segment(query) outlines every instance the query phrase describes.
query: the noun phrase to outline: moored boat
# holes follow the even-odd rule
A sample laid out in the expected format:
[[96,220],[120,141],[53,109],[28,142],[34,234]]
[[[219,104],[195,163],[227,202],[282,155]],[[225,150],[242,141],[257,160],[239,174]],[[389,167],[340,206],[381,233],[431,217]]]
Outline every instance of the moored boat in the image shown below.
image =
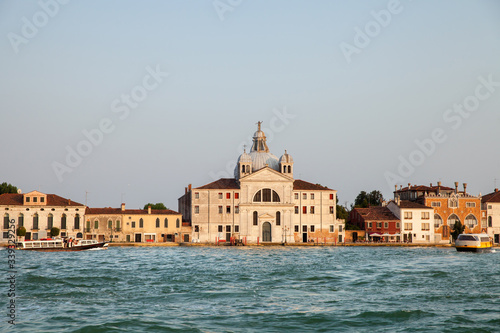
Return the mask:
[[492,241],[487,234],[460,234],[455,242],[455,247],[457,251],[462,252],[487,252],[492,250],[493,245]]
[[65,251],[78,251],[101,248],[102,249],[107,249],[108,245],[105,241],[100,243],[95,240],[79,240],[70,244],[70,246],[61,239],[48,239],[44,240],[38,240],[17,242],[16,250],[27,250],[48,252]]

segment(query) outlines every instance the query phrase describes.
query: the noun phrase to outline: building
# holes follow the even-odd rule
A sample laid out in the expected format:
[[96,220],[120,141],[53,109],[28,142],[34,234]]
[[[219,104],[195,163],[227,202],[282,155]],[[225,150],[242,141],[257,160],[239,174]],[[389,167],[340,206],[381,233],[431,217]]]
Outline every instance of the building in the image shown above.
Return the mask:
[[125,209],[125,205],[123,202],[120,208],[87,208],[85,216],[85,239],[96,239],[100,241],[127,242],[189,242],[191,231],[189,227],[182,225],[182,214],[171,210],[153,210],[149,206],[147,210],[135,209]]
[[350,213],[350,218],[351,224],[358,226],[361,230],[365,230],[369,240],[373,240],[377,241],[381,240],[399,242],[401,241],[400,226],[400,218],[393,214],[389,208],[380,206],[371,206],[367,208],[354,208]]
[[400,227],[400,232],[402,236],[402,241],[408,243],[435,243],[433,220],[434,209],[418,203],[406,200],[401,200],[397,199],[388,203],[387,208],[399,219]]
[[233,178],[223,178],[203,186],[194,188],[188,187],[179,201],[179,209],[185,220],[191,223],[193,232],[193,241],[207,243],[222,241],[229,241],[233,237],[249,243],[269,242],[280,243],[325,242],[329,243],[342,242],[344,234],[343,225],[344,221],[336,220],[336,191],[327,187],[294,178],[294,161],[286,151],[279,159],[269,151],[264,133],[259,122],[258,129],[254,134],[252,147],[250,153],[244,152],[239,156]]
[[16,225],[16,229],[22,226],[26,228],[25,240],[34,240],[45,238],[50,235],[51,228],[55,227],[60,229],[60,237],[82,238],[83,234],[83,225],[82,223],[85,212],[86,206],[77,202],[59,196],[54,194],[47,194],[37,191],[33,191],[25,194],[19,193],[18,194],[6,193],[0,195],[0,209],[4,218],[2,226],[2,242],[7,242],[8,236],[6,230],[8,229],[10,220],[15,220]]
[[494,243],[499,244],[500,242],[500,193],[496,187],[493,192],[482,197],[482,205],[481,209],[484,216],[482,219],[482,230],[486,232],[493,239]]
[[430,184],[430,186],[408,184],[404,189],[401,185],[399,191],[396,186],[394,193],[395,199],[406,200],[420,204],[434,209],[434,235],[436,243],[450,243],[450,235],[456,222],[459,221],[466,226],[464,233],[477,233],[481,232],[481,227],[478,222],[481,218],[481,196],[474,196],[466,192],[467,188],[467,184],[463,183],[463,191],[459,191],[458,186],[458,182],[455,182],[455,188],[443,187],[439,181],[436,185]]

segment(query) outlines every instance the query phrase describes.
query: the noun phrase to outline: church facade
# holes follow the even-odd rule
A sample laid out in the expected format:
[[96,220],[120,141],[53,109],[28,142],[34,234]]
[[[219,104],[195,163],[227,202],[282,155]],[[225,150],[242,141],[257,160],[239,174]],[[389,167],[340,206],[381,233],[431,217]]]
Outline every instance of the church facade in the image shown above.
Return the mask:
[[203,186],[193,188],[189,186],[179,201],[179,211],[183,216],[183,220],[192,223],[192,241],[204,243],[226,242],[235,239],[248,243],[305,243],[309,242],[328,243],[338,243],[344,241],[344,220],[336,220],[336,190],[294,178],[294,161],[286,151],[279,159],[269,151],[264,133],[259,122],[258,129],[254,134],[250,153],[244,152],[239,156],[233,178],[223,178]]

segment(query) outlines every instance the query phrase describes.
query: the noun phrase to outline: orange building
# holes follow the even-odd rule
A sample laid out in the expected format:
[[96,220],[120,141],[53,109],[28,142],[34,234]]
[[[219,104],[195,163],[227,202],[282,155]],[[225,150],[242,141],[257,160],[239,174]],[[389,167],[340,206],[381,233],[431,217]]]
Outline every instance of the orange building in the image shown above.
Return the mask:
[[467,188],[467,184],[463,183],[463,191],[459,191],[458,186],[459,182],[455,182],[455,188],[446,187],[441,185],[441,181],[434,186],[431,182],[430,186],[408,184],[408,187],[403,188],[402,186],[394,191],[394,195],[402,200],[407,200],[414,201],[434,209],[434,218],[435,242],[449,242],[450,238],[450,234],[453,229],[456,222],[459,221],[466,226],[464,233],[481,233],[481,227],[479,221],[481,221],[481,197],[472,195],[466,192]]

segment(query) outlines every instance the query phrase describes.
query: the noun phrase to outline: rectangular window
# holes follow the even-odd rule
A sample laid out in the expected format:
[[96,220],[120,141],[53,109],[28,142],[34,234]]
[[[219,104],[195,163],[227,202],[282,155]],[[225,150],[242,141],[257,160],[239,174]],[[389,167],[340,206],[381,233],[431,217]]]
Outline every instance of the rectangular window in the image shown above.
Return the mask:
[[226,225],[226,232],[231,232],[231,226],[230,225]]
[[329,228],[329,232],[332,233],[334,232],[334,225],[330,225]]
[[218,232],[221,233],[223,232],[223,226],[222,225],[218,225]]
[[428,212],[422,212],[421,219],[426,219],[426,220],[430,219],[430,213]]
[[231,193],[226,193],[226,199],[230,199],[231,197]]
[[235,225],[234,230],[235,233],[239,233],[239,225]]
[[298,234],[299,230],[299,225],[295,225],[294,228],[294,232],[297,232]]
[[431,207],[441,207],[441,202],[431,202]]
[[8,232],[3,232],[3,237],[4,239],[8,239],[9,237],[9,236]]
[[334,194],[330,194],[330,200],[333,200],[334,198]]
[[422,231],[426,231],[430,230],[430,223],[422,223],[421,228]]
[[307,232],[307,225],[303,225],[302,230],[304,231],[302,232]]
[[367,227],[371,229],[372,227],[372,222],[365,222],[367,223]]
[[313,224],[311,227],[310,225],[310,230],[311,232],[315,232],[315,227]]
[[218,197],[219,199],[223,199],[223,193],[218,193]]
[[218,213],[221,214],[223,213],[223,206],[218,206]]
[[112,229],[112,222],[110,219],[108,222],[108,229]]
[[32,236],[33,241],[34,240],[38,240],[38,233],[33,233]]
[[407,231],[412,230],[412,223],[405,223],[404,226],[405,230]]
[[303,199],[306,200],[307,199],[307,195],[305,192],[303,195]]
[[235,206],[235,214],[239,214],[239,206]]
[[234,196],[235,199],[239,199],[239,193],[235,193]]
[[37,197],[33,197],[33,202],[36,203],[37,201]]
[[194,227],[194,231],[197,232],[199,232],[199,225],[195,225]]
[[194,212],[195,214],[199,214],[199,206],[195,206],[194,208]]
[[299,207],[297,206],[294,207],[295,211],[295,214],[299,214]]
[[33,216],[33,229],[37,230],[38,228],[38,215],[34,215],[36,216]]
[[[343,229],[343,225],[339,225],[339,232],[342,232]],[[342,239],[340,238],[340,239]],[[340,236],[341,237],[341,236]]]
[[230,206],[226,206],[226,214],[230,214],[231,212],[231,207]]
[[310,208],[310,214],[315,214],[315,208],[316,207],[312,206]]
[[307,206],[303,206],[303,214],[307,214]]
[[136,227],[136,223],[137,222],[133,221],[131,223],[131,228],[135,228]]
[[330,206],[329,209],[330,214],[334,214],[334,207],[332,206]]
[[294,193],[294,199],[297,200],[299,199],[299,194],[298,193]]
[[404,212],[404,219],[412,219],[412,212]]
[[376,223],[377,229],[381,229],[382,227],[382,222],[378,222]]
[[384,222],[384,228],[387,229],[388,227],[388,222]]
[[310,195],[310,199],[313,200],[314,200],[314,193],[311,193]]
[[492,209],[492,205],[488,205],[487,209]]
[[96,221],[94,221],[94,229],[98,229],[99,227],[99,223],[96,219]]
[[476,207],[476,203],[474,202],[467,202],[466,205],[467,208],[474,208]]
[[26,202],[30,202],[30,197],[26,197]]
[[397,222],[396,224],[396,228],[399,229],[400,229],[400,222]]
[[42,197],[40,199],[41,204],[42,203],[44,203],[44,199],[46,198]]
[[195,192],[195,199],[199,199],[199,192]]

